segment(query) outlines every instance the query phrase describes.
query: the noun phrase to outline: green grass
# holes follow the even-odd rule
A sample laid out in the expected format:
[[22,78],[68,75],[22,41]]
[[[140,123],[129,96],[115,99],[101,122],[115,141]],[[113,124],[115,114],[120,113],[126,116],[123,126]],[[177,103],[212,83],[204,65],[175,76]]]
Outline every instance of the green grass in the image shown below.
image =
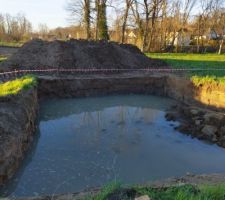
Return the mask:
[[[139,186],[135,186],[130,188],[131,190],[135,192],[133,193],[137,198],[137,196],[148,195],[151,199],[156,200],[224,200],[225,198],[225,184],[220,184],[216,185],[211,185],[213,186],[203,185],[197,186],[189,185],[175,186],[167,188],[155,188]],[[110,195],[114,194],[114,199],[116,199],[115,193],[116,191],[120,191],[120,192],[125,188],[122,188],[120,184],[116,183],[106,185],[100,193],[93,197],[88,197],[84,199],[87,200],[104,200],[109,199]],[[134,199],[134,195],[133,198],[129,197],[129,198],[122,199],[119,197],[117,197],[121,200]]]
[[0,46],[4,46],[13,47],[20,47],[25,43],[23,42],[0,42]]
[[23,77],[18,79],[12,80],[14,81],[9,81],[5,83],[0,84],[0,96],[14,95],[18,93],[23,90],[27,90],[37,85],[37,81],[35,77],[33,76],[25,76]]
[[[205,82],[213,83],[211,82],[216,83],[225,84],[225,54],[220,55],[216,54],[201,54],[169,53],[147,53],[146,55],[152,58],[162,59],[163,60],[173,68],[178,69],[184,68],[187,69],[199,69],[201,70],[187,72],[189,73],[186,74],[191,77],[195,77],[194,79],[196,82],[196,76],[198,76],[198,80],[199,82],[201,78],[202,79],[201,83],[207,83]],[[217,70],[215,69],[223,69],[221,70]]]
[[7,59],[6,57],[1,57],[0,55],[0,62],[1,62]]
[[101,192],[94,197],[90,199],[92,200],[103,200],[107,199],[108,196],[117,190],[121,187],[121,184],[118,182],[114,182],[110,184],[109,184],[104,187],[103,188]]
[[224,68],[225,70],[225,54],[220,55],[216,54],[199,54],[171,53],[147,53],[146,55],[153,58],[156,58],[164,60],[166,62],[174,68],[182,68],[180,67],[189,68],[203,68],[201,69],[208,68]]
[[206,84],[215,85],[222,84],[220,85],[225,85],[225,76],[222,76],[220,77],[212,75],[210,77],[209,75],[203,76],[201,76],[195,75],[191,77],[191,80],[194,85],[198,87],[198,86]]
[[198,189],[191,185],[186,185],[182,186],[172,187],[165,189],[157,189],[145,187],[136,187],[134,188],[140,197],[140,195],[147,195],[151,198],[155,200],[187,200],[191,199],[195,196],[197,196],[199,192]]

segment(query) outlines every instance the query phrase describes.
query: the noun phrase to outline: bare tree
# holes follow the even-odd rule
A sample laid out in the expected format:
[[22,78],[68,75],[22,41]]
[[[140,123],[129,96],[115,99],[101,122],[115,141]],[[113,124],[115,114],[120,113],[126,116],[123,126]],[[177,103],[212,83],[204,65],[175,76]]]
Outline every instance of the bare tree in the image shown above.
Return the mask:
[[213,0],[200,0],[199,14],[197,16],[196,21],[197,37],[197,52],[201,51],[200,50],[200,38],[201,40],[201,45],[203,48],[204,43],[203,36],[209,27],[207,24],[209,23],[210,14],[212,10]]
[[150,49],[153,38],[154,30],[155,32],[155,27],[158,16],[159,13],[162,7],[162,4],[163,0],[134,0],[134,2],[132,6],[132,10],[136,25],[139,30],[139,34],[142,39],[141,49],[144,51]]
[[224,1],[222,0],[214,0],[213,5],[212,23],[213,29],[217,34],[217,39],[219,43],[218,54],[221,54],[224,42],[225,28],[225,10],[223,6],[224,6]]
[[125,34],[127,23],[127,22],[129,11],[132,5],[134,0],[125,0],[125,6],[124,13],[123,17],[122,30],[121,42],[124,43],[125,41]]
[[77,22],[75,23],[80,22],[84,26],[86,34],[86,39],[90,39],[91,37],[91,0],[70,0],[67,4],[66,10],[69,12],[71,17],[73,21]]
[[162,3],[162,14],[160,24],[160,40],[159,49],[161,50],[166,48],[166,38],[168,30],[167,27],[167,18],[168,14],[167,16],[168,6],[168,0],[163,0]]
[[39,34],[42,38],[46,38],[48,33],[49,33],[49,29],[47,25],[42,23],[38,25],[38,30]]
[[152,11],[151,8],[151,2],[152,4],[151,0],[144,0],[143,4],[143,8],[144,14],[145,24],[143,38],[142,50],[145,51],[145,48],[147,44],[147,36],[149,29],[149,27],[150,15]]
[[5,26],[5,19],[3,15],[1,13],[0,15],[0,40],[3,40],[6,33]]
[[221,32],[220,39],[220,43],[219,47],[218,54],[221,54],[222,53],[222,49],[224,44],[225,36],[225,12],[221,13],[219,24]]
[[144,48],[144,38],[143,40],[144,35],[144,31],[143,20],[139,11],[139,7],[140,7],[138,0],[134,0],[134,2],[131,7],[135,23],[136,26],[138,30],[138,37],[140,37],[141,41],[141,49],[143,52]]
[[196,2],[195,0],[184,0],[183,5],[183,11],[182,9],[183,14],[182,19],[182,23],[183,27],[185,27],[187,23],[190,16],[190,14]]
[[152,45],[154,34],[155,34],[156,26],[157,19],[159,18],[159,13],[162,9],[164,5],[165,7],[165,1],[161,0],[152,0],[151,11],[152,9],[151,14],[152,12],[151,17],[151,27],[149,39],[147,50],[150,51]]
[[0,15],[0,28],[1,40],[12,41],[16,41],[27,40],[32,31],[32,26],[30,22],[26,19],[25,15],[20,13],[15,16],[11,16],[10,14],[2,15]]

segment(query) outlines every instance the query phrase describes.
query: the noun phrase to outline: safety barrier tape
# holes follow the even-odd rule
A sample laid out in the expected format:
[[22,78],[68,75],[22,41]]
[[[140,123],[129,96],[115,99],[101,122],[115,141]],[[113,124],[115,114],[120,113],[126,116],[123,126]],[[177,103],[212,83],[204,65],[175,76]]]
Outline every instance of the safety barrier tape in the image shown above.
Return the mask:
[[89,68],[88,69],[80,68],[72,69],[74,68],[50,68],[46,69],[25,69],[10,71],[0,73],[0,75],[15,74],[25,73],[44,72],[111,72],[115,71],[116,72],[121,71],[125,72],[124,71],[128,72],[131,71],[137,71],[156,72],[167,72],[192,71],[225,71],[225,69],[221,68],[213,68],[215,69],[209,68],[204,68],[206,69],[198,68],[157,68],[149,68],[131,69],[125,69],[127,68],[121,69],[111,68],[107,69]]

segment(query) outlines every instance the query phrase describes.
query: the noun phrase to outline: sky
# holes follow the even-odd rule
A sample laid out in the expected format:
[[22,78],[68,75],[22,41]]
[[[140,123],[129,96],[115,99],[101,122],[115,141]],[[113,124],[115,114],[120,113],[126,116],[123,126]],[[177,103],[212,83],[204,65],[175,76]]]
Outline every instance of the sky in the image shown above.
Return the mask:
[[[71,25],[71,20],[69,20],[69,13],[65,10],[67,3],[70,0],[0,0],[0,13],[3,14],[8,13],[14,16],[19,13],[23,13],[32,24],[34,31],[38,30],[38,25],[41,23],[45,24],[51,29],[59,27],[65,27]],[[113,18],[116,16],[111,8],[109,11],[108,9],[108,25],[110,26],[112,24]]]
[[[67,4],[69,0],[0,0],[0,12],[1,14],[5,14],[7,13],[13,16],[18,15],[16,14],[21,13],[25,15],[26,17],[32,24],[33,29],[36,31],[38,30],[38,26],[40,23],[45,24],[47,25],[49,29],[53,29],[59,27],[66,27],[73,24],[71,20],[68,19],[72,19],[71,18],[69,14],[65,9]],[[109,19],[108,20],[110,25],[110,19],[114,18],[109,14]],[[110,9],[109,13],[113,13]]]
[[27,18],[32,23],[34,30],[37,30],[40,23],[45,23],[50,28],[55,28],[60,26],[63,27],[70,25],[68,18],[69,17],[67,12],[65,9],[67,0],[0,0],[0,13],[4,13],[2,14],[8,13],[12,15],[16,15],[18,13],[24,13]]

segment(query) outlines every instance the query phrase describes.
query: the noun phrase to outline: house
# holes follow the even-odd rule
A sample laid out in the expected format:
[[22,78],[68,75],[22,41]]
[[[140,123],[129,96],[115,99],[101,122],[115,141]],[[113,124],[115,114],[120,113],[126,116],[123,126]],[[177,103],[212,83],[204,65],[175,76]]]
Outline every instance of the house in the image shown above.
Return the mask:
[[127,39],[127,43],[132,44],[136,44],[137,36],[134,30],[127,30],[125,33],[125,35]]
[[[71,27],[66,27],[62,28],[60,27],[50,31],[49,35],[55,36],[58,39],[64,39],[62,40],[69,39],[84,39],[86,38],[86,34],[84,28],[80,26],[69,26]],[[51,38],[53,38],[52,36]]]
[[167,35],[167,43],[168,45],[181,46],[189,46],[191,42],[191,35],[187,28],[183,28],[181,29],[176,32],[171,32],[168,34]]
[[[213,29],[209,29],[205,34],[199,37],[200,40],[201,38],[201,37],[206,40],[220,40],[221,38],[222,36],[223,38],[222,34],[218,34],[218,32],[217,31]],[[196,40],[197,38],[199,36],[196,36]]]
[[202,35],[198,36],[194,35],[193,38],[195,40],[199,40],[197,39],[202,40],[206,40],[208,38],[207,35]]
[[[125,43],[133,44],[135,45],[137,41],[138,37],[137,34],[137,30],[135,29],[127,29],[124,34],[125,34]],[[119,30],[109,30],[110,40],[118,42],[121,42],[122,33],[121,29],[117,29]]]

